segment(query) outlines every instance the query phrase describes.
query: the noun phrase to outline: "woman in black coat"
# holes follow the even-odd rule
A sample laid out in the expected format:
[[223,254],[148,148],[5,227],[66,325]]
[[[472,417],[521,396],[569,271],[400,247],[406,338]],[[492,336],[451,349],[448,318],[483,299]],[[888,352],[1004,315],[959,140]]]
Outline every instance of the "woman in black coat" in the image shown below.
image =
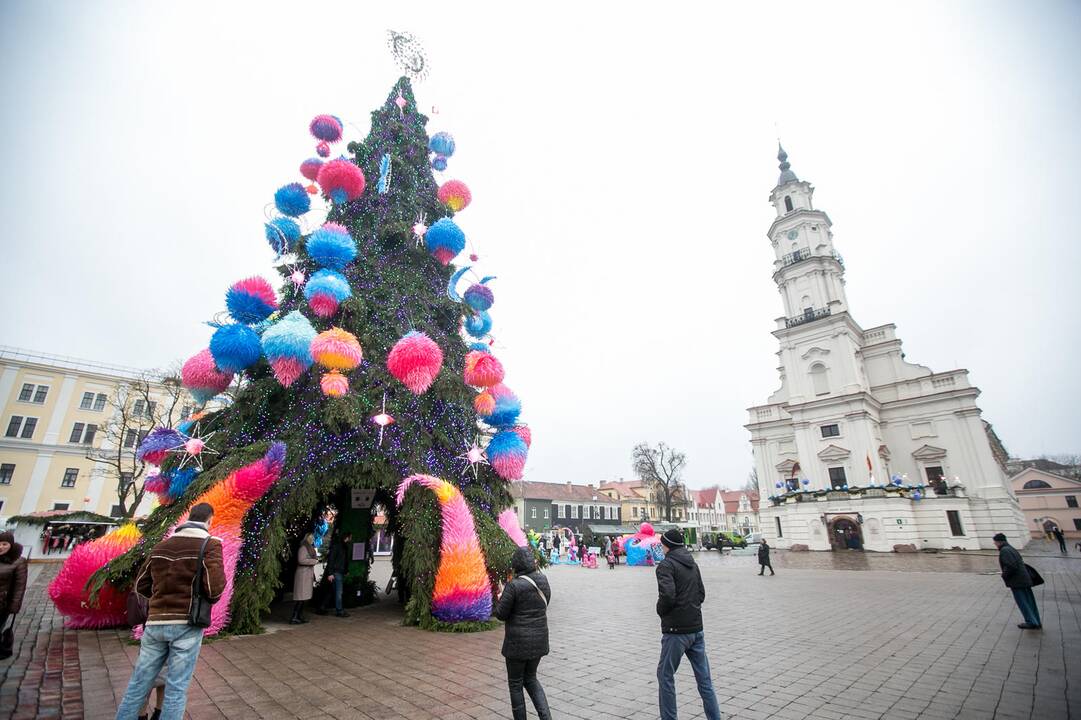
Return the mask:
[[515,576],[504,588],[497,603],[495,616],[506,623],[502,653],[505,658],[514,720],[525,720],[527,716],[523,687],[528,693],[541,720],[550,720],[551,716],[543,689],[537,678],[537,670],[541,658],[549,653],[548,633],[546,612],[551,596],[550,586],[545,576],[537,570],[532,549],[527,546],[518,548],[511,561]]

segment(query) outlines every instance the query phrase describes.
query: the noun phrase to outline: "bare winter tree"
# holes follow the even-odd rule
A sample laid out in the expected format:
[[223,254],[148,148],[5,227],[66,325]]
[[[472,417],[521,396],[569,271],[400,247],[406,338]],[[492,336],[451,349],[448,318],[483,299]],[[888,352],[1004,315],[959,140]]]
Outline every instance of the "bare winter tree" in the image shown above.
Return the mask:
[[752,468],[747,477],[742,489],[745,492],[757,492],[759,488],[759,481],[756,467]]
[[668,446],[663,441],[655,447],[643,442],[635,446],[632,452],[633,467],[638,477],[650,487],[665,510],[665,520],[671,523],[673,506],[685,507],[687,503],[685,488],[681,480],[686,461],[686,455]]
[[109,419],[98,429],[103,441],[96,447],[88,447],[86,456],[103,466],[107,481],[115,483],[119,517],[126,519],[133,517],[143,498],[146,463],[137,459],[136,452],[139,444],[151,430],[157,427],[173,428],[192,411],[191,401],[181,384],[178,367],[163,371],[149,371],[125,383],[121,383],[110,397],[108,403]]

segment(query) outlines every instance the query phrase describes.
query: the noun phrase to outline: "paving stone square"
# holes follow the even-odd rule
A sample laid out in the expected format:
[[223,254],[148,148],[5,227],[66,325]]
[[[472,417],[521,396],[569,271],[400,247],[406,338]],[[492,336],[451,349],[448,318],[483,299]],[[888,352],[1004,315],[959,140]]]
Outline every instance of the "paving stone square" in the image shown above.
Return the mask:
[[[1038,720],[1078,717],[1081,709],[1081,559],[1032,558],[1048,582],[1035,590],[1044,622],[1043,632],[1024,632],[1015,627],[1021,617],[997,575],[995,557],[975,555],[776,554],[777,577],[758,577],[754,557],[698,553],[708,595],[704,608],[707,642],[716,691],[726,718],[741,720],[1015,718]],[[285,607],[269,621],[264,635],[220,639],[204,644],[187,707],[191,718],[279,718],[478,719],[510,717],[501,646],[503,630],[470,634],[431,633],[400,626],[401,610],[389,599],[344,618],[314,616],[307,626],[285,624]],[[659,644],[653,571],[647,568],[585,569],[563,566],[548,570],[554,594],[550,610],[551,652],[539,671],[555,717],[603,720],[657,718],[655,669]],[[4,667],[0,691],[5,717],[112,718],[138,651],[123,631],[65,631],[43,594],[51,572],[46,569],[33,582],[16,658]],[[677,675],[681,719],[703,718],[690,667],[684,663]]]

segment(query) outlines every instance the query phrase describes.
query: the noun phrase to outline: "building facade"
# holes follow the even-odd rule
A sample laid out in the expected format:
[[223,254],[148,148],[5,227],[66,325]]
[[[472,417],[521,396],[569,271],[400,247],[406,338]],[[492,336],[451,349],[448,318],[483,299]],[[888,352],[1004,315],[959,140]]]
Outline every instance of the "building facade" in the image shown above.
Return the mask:
[[[666,509],[662,494],[657,492],[642,480],[627,481],[602,482],[598,491],[618,503],[623,517],[630,523],[666,521]],[[687,523],[690,518],[690,510],[692,506],[691,491],[680,485],[673,494],[671,523]]]
[[1032,466],[1022,470],[1009,479],[1027,520],[1027,527],[1033,537],[1042,537],[1047,529],[1056,526],[1069,538],[1075,541],[1081,537],[1081,508],[1078,503],[1081,498],[1081,480],[1058,475]]
[[980,391],[969,383],[967,369],[937,373],[906,360],[892,324],[863,329],[852,317],[845,293],[844,263],[834,247],[830,217],[813,205],[814,187],[794,174],[782,148],[779,152],[781,175],[769,198],[777,214],[767,234],[775,253],[773,277],[783,302],[784,316],[775,320],[781,387],[762,405],[749,408],[749,429],[762,498],[771,498],[761,510],[762,532],[780,548],[797,544],[820,550],[850,548],[890,551],[901,544],[921,548],[992,548],[991,535],[1004,531],[1012,542],[1023,545],[1030,535],[1005,471],[1006,454],[975,403]]
[[576,534],[583,534],[592,526],[594,530],[603,527],[619,527],[621,520],[620,505],[591,484],[554,483],[521,481],[512,483],[511,490],[520,523],[525,529],[532,529],[539,533],[556,527],[569,528]]
[[738,491],[723,491],[718,494],[718,500],[723,504],[727,530],[745,536],[761,531],[759,500],[759,492]]
[[[194,412],[195,402],[182,388],[150,382],[148,393],[121,394],[125,388],[146,378],[146,371],[0,346],[0,526],[11,516],[51,510],[87,511],[106,516],[119,515],[117,484],[121,479],[113,469],[87,455],[114,451],[118,442],[121,452],[133,455],[139,441],[160,419],[166,407],[175,410],[175,420]],[[123,426],[117,426],[117,401],[125,397]],[[144,498],[141,513],[148,511],[151,498]]]
[[697,528],[700,538],[705,533],[713,533],[727,531],[727,527],[723,500],[719,497],[720,491],[718,487],[689,491],[691,502],[688,512],[688,522]]

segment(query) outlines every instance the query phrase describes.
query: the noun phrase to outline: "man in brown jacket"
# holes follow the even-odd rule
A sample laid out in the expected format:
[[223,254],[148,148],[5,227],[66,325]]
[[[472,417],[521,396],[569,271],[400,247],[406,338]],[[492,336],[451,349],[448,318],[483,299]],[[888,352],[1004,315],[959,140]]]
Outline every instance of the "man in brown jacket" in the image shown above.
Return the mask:
[[[209,534],[214,510],[209,504],[201,503],[192,508],[187,522],[181,524],[173,535],[155,546],[136,577],[135,593],[149,600],[149,612],[141,642],[140,652],[126,692],[117,712],[117,720],[135,720],[159,672],[167,666],[165,697],[160,716],[162,720],[182,720],[185,711],[187,690],[195,669],[205,628],[189,625],[194,592],[198,591],[208,602],[214,603],[222,596],[226,583],[221,542]],[[202,554],[202,579],[199,589],[194,588]]]

